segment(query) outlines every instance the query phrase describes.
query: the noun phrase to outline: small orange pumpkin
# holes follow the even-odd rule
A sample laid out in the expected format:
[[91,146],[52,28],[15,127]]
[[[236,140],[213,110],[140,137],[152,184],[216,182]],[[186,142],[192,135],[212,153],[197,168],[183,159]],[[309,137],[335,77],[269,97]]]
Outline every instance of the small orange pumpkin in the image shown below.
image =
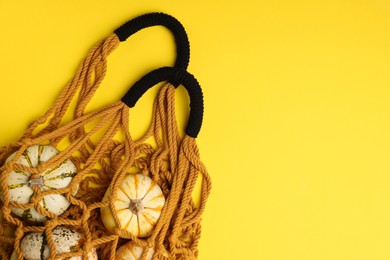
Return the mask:
[[[118,216],[120,221],[119,226],[123,229],[138,237],[142,238],[150,236],[160,216],[163,206],[165,202],[165,198],[160,187],[150,178],[148,176],[141,174],[127,174],[119,187],[114,204],[114,209]],[[103,207],[101,210],[101,215],[102,221],[108,231],[113,233],[116,226],[118,226],[109,207]],[[108,188],[102,202],[106,202],[110,196],[110,192]]]
[[[144,250],[142,247],[137,246],[131,241],[123,245],[116,251],[116,255],[115,260],[137,260],[141,259],[142,254]],[[151,247],[149,250],[148,248],[147,260],[152,260],[153,255],[154,251]]]

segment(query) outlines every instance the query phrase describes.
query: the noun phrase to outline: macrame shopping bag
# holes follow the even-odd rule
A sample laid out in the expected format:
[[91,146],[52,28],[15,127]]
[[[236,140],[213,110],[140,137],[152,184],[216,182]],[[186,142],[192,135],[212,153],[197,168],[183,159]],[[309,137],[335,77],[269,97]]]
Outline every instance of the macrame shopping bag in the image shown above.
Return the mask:
[[[196,259],[198,255],[198,243],[201,231],[200,218],[204,210],[211,187],[211,181],[207,171],[200,159],[196,142],[196,138],[201,128],[203,115],[203,96],[202,91],[196,79],[183,69],[163,67],[148,74],[135,84],[121,100],[130,108],[134,106],[139,98],[151,87],[162,81],[169,81],[161,87],[154,104],[152,122],[148,130],[143,137],[138,140],[133,140],[129,131],[128,120],[128,109],[123,110],[124,114],[122,126],[126,139],[114,149],[115,153],[122,154],[122,163],[116,165],[114,176],[102,204],[100,205],[103,222],[105,227],[122,238],[121,245],[117,251],[116,259]],[[175,112],[175,86],[181,84],[188,90],[190,98],[190,113],[184,137],[180,137]],[[193,194],[195,185],[199,176],[202,176],[201,188],[197,194]],[[200,202],[195,203],[193,195],[200,196]],[[150,144],[150,139],[154,139],[155,145]],[[103,260],[109,257],[103,254]],[[97,177],[91,177],[91,181]]]
[[[67,85],[54,104],[43,116],[32,123],[18,141],[0,149],[1,195],[2,207],[0,219],[0,254],[3,259],[7,259],[14,248],[14,259],[22,259],[25,252],[21,252],[21,245],[28,242],[27,238],[36,241],[35,247],[39,247],[38,259],[49,259],[81,256],[85,259],[93,258],[103,245],[111,244],[110,259],[114,259],[118,236],[110,234],[93,221],[97,214],[99,205],[87,200],[90,183],[84,180],[89,175],[97,174],[105,177],[95,184],[107,184],[113,176],[112,168],[116,162],[115,158],[120,154],[111,153],[119,143],[112,138],[120,130],[123,119],[125,104],[119,101],[89,113],[83,112],[105,75],[108,55],[123,41],[139,30],[156,25],[162,25],[173,31],[177,47],[177,60],[175,66],[186,69],[189,58],[189,45],[185,30],[175,18],[161,13],[154,13],[138,17],[128,22],[94,47],[83,61],[71,82]],[[79,93],[73,119],[66,123],[62,122],[72,100]],[[56,238],[72,233],[73,244],[59,245]],[[94,143],[91,138],[100,133],[100,139]],[[88,131],[86,125],[93,123]]]

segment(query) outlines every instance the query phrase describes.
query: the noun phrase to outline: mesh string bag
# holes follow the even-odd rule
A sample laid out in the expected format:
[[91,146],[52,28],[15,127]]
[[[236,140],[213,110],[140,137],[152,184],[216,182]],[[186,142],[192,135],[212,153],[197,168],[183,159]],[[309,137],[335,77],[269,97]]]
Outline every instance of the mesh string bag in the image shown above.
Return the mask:
[[[110,209],[115,225],[113,232],[123,239],[119,243],[118,247],[123,244],[118,250],[116,259],[196,259],[198,255],[198,244],[201,232],[201,219],[211,187],[211,181],[207,171],[200,159],[199,151],[196,144],[196,139],[201,127],[203,115],[203,94],[198,82],[192,75],[183,69],[167,67],[163,67],[148,74],[131,87],[122,100],[130,108],[134,106],[139,98],[151,87],[162,81],[168,81],[161,86],[153,107],[153,117],[150,126],[145,134],[139,140],[132,140],[127,120],[129,116],[127,108],[124,115],[122,129],[126,137],[124,142],[117,145],[114,149],[115,153],[123,154],[120,163],[115,163],[114,176],[107,191],[109,195],[103,203],[99,206]],[[125,185],[127,179],[133,174],[139,174],[150,177],[161,189],[165,199],[165,203],[161,210],[161,214],[149,235],[145,238],[139,236],[139,231],[131,229],[132,221],[131,216],[122,213],[132,206],[132,196],[136,196],[130,191],[133,187]],[[181,84],[186,88],[190,97],[190,113],[184,136],[180,137],[175,112],[175,87]],[[194,194],[194,186],[201,175],[201,188]],[[122,200],[125,194],[130,198],[130,204],[123,205]],[[200,197],[197,203],[193,199],[194,195]],[[94,176],[89,178],[93,183],[98,176]],[[108,254],[103,254],[103,259],[108,259]],[[145,216],[152,218],[152,214]]]
[[[42,240],[40,247],[40,259],[64,259],[78,256],[87,259],[91,258],[90,253],[96,250],[99,256],[104,247],[109,247],[109,257],[104,259],[114,259],[119,237],[106,231],[97,218],[101,204],[96,196],[94,201],[88,195],[92,189],[99,194],[108,186],[115,173],[113,169],[120,168],[122,155],[119,142],[113,139],[116,133],[122,129],[122,125],[128,122],[127,113],[128,107],[121,101],[109,105],[89,113],[83,111],[105,76],[107,64],[107,57],[121,42],[134,33],[144,28],[156,25],[163,25],[174,33],[178,56],[175,66],[186,69],[189,58],[188,40],[183,27],[174,17],[159,13],[153,13],[133,19],[96,45],[82,62],[74,77],[61,93],[54,104],[43,116],[32,122],[19,140],[0,149],[1,195],[2,207],[0,219],[0,254],[3,259],[8,259],[13,250],[15,259],[24,259],[21,244],[24,237],[32,232],[40,232]],[[65,227],[81,234],[77,246],[73,246],[69,252],[65,251],[57,254],[58,248],[53,236],[58,227]],[[62,123],[64,116],[77,93],[78,95],[73,118],[70,122]],[[88,178],[91,174],[100,176],[91,184]],[[91,142],[93,136],[100,136],[97,142]],[[90,128],[85,127],[89,124],[93,124]]]

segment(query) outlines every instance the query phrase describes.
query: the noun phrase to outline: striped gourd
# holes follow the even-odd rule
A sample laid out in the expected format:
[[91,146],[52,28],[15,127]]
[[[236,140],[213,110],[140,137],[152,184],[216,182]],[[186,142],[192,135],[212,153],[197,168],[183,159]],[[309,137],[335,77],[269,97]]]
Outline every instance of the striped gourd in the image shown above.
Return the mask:
[[[164,196],[160,187],[149,177],[141,174],[127,174],[117,191],[117,196],[114,200],[114,209],[118,216],[120,223],[120,227],[135,236],[141,238],[150,236],[160,216],[165,200]],[[113,232],[117,224],[109,207],[103,207],[101,210],[101,215],[103,223],[109,232]],[[103,202],[107,201],[110,196],[109,188],[103,198]]]
[[[37,186],[41,191],[61,189],[67,187],[70,183],[77,170],[73,162],[69,160],[65,160],[65,161],[53,168],[43,172],[36,178],[31,178],[31,173],[20,170],[14,170],[8,175],[7,182],[10,194],[10,201],[24,204],[28,204],[34,193],[32,187]],[[54,147],[47,145],[33,145],[28,148],[16,162],[16,163],[33,168],[35,168],[41,163],[49,160],[60,152]],[[60,215],[66,211],[70,204],[63,194],[50,194],[45,196],[44,196],[40,203],[46,210],[55,214]],[[11,209],[14,214],[30,221],[42,222],[46,220],[47,218],[38,212],[35,208],[32,208],[25,210],[15,207]],[[7,162],[13,159],[15,155],[15,153],[8,157]]]
[[[140,260],[144,249],[138,246],[134,245],[134,243],[130,241],[123,245],[116,251],[116,255],[115,260]],[[149,248],[147,256],[147,260],[152,260],[153,254],[154,254],[154,250]]]

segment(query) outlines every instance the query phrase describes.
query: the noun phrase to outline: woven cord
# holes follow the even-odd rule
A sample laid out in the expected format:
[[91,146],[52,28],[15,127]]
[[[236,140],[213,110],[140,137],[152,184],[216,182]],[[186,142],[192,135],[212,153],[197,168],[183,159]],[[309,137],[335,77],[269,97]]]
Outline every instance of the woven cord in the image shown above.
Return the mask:
[[[112,34],[94,47],[83,61],[74,77],[59,96],[56,101],[46,114],[32,123],[25,132],[20,140],[1,149],[0,159],[2,164],[1,186],[3,203],[2,210],[4,218],[0,234],[4,234],[4,228],[12,225],[15,229],[15,237],[0,236],[0,254],[4,259],[8,259],[13,247],[19,260],[24,259],[19,245],[22,238],[29,232],[45,232],[46,242],[50,250],[50,259],[62,257],[82,256],[86,258],[92,247],[98,248],[105,244],[109,244],[112,249],[116,248],[118,237],[109,234],[97,224],[98,220],[95,202],[82,197],[83,193],[88,193],[89,187],[89,182],[84,181],[86,174],[96,173],[95,165],[110,156],[109,152],[116,144],[112,137],[120,130],[122,111],[128,109],[122,102],[118,102],[87,114],[83,114],[85,108],[105,76],[107,55],[112,52],[119,43],[117,36]],[[43,172],[53,168],[70,158],[78,170],[69,186],[61,189],[41,191],[38,187],[32,187],[34,194],[30,199],[30,203],[24,204],[10,201],[9,188],[7,184],[7,177],[15,170],[20,170],[31,173],[32,177],[38,176]],[[55,146],[66,139],[70,142],[61,153],[35,168],[16,163],[29,146],[36,144],[48,144]],[[52,236],[53,229],[59,226],[69,226],[85,235],[85,241],[82,252],[74,252],[58,255]],[[51,194],[63,194],[71,204],[70,208],[64,214],[57,216],[43,208],[40,203],[44,197]],[[44,225],[29,223],[10,214],[13,207],[25,210],[35,208],[39,213],[48,218]],[[60,124],[72,100],[79,90],[77,105],[73,120],[66,124]],[[92,145],[91,137],[104,128],[104,133],[96,144]],[[86,131],[85,124],[97,121],[96,125],[91,130]],[[15,150],[16,154],[13,159],[4,164],[6,158]],[[110,172],[105,170],[105,174],[99,174],[106,177],[105,181],[110,180]],[[115,251],[110,253],[110,259],[114,259],[115,255]],[[105,163],[100,171],[109,169]],[[38,131],[37,130],[41,124],[48,124]],[[73,196],[78,189],[78,196]]]
[[[42,117],[32,123],[20,140],[0,150],[0,158],[2,175],[0,179],[3,201],[2,211],[4,219],[0,229],[0,255],[9,257],[13,249],[20,260],[24,260],[20,246],[21,240],[29,232],[44,232],[47,245],[50,250],[50,259],[58,259],[66,257],[81,256],[86,259],[93,248],[97,250],[101,259],[115,260],[115,250],[126,241],[132,240],[134,244],[144,249],[141,259],[146,260],[150,251],[154,250],[153,259],[196,259],[198,254],[198,243],[201,232],[200,220],[211,188],[211,181],[206,169],[200,160],[195,138],[188,136],[181,137],[177,126],[175,110],[175,87],[167,82],[162,86],[154,102],[152,121],[145,135],[138,140],[133,140],[129,130],[130,113],[128,107],[120,101],[89,113],[85,113],[85,108],[105,76],[107,63],[105,58],[115,49],[119,42],[115,35],[111,35],[96,45],[83,61],[74,78],[67,86],[50,110]],[[161,188],[166,200],[159,219],[150,237],[141,240],[121,227],[118,215],[113,206],[121,183],[131,167],[136,167],[140,173],[150,176]],[[10,201],[10,189],[7,184],[7,177],[15,170],[27,171],[34,177],[47,170],[52,169],[67,159],[72,160],[78,170],[68,187],[56,190],[41,191],[38,187],[33,187],[34,194],[27,205]],[[36,144],[48,144],[56,146],[68,139],[69,144],[58,155],[34,168],[18,164],[18,160],[29,146]],[[86,237],[81,251],[58,254],[52,235],[54,229],[59,226],[72,227]],[[40,203],[44,197],[51,194],[63,194],[72,205],[64,214],[57,216],[43,208]],[[26,222],[10,213],[14,207],[26,210],[33,208],[48,219],[43,225]],[[105,229],[100,217],[99,210],[104,207],[110,207],[117,226],[113,235]],[[73,120],[61,125],[61,121],[77,91],[79,94]],[[4,236],[4,230],[8,225],[16,228],[14,237]],[[200,175],[202,177],[201,194],[193,194],[194,188]],[[104,132],[96,143],[91,142],[91,138],[104,129]],[[114,138],[120,131],[124,137],[124,142],[117,142]],[[108,189],[111,194],[107,202],[100,202]],[[4,164],[7,157],[13,152],[17,152],[13,159]],[[200,195],[200,203],[194,202],[192,195]],[[98,122],[88,131],[85,126],[93,122]],[[38,126],[48,122],[47,126],[37,132]],[[149,138],[155,139],[155,146],[148,143]],[[125,241],[118,237],[126,237]]]

